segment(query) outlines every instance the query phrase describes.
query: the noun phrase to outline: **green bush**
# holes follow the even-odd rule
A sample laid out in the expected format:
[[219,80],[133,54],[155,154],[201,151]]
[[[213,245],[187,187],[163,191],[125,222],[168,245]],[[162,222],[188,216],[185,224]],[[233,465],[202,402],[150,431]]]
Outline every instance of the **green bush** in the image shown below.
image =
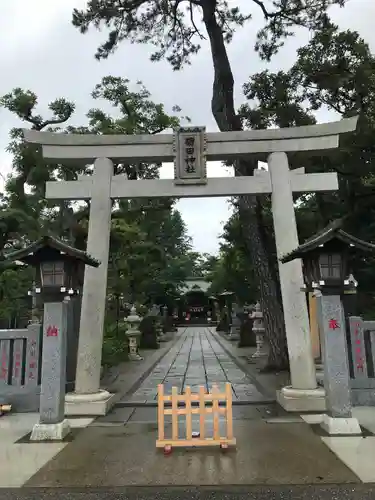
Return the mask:
[[105,367],[112,367],[124,361],[128,360],[128,340],[126,336],[127,325],[123,320],[118,323],[110,323],[105,325],[105,329],[102,352],[102,365]]

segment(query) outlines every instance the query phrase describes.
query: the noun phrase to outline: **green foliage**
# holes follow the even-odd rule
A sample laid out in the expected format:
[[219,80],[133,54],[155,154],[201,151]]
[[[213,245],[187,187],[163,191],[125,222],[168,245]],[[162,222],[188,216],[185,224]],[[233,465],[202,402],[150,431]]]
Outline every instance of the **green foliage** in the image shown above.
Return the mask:
[[26,267],[19,268],[13,267],[2,267],[0,270],[0,318],[8,320],[9,323],[15,318],[28,317],[28,310],[30,306],[28,299],[27,292],[32,289],[33,270]]
[[109,367],[114,366],[128,359],[128,343],[126,335],[127,325],[124,321],[120,321],[117,323],[106,323],[105,333],[103,341],[102,356],[102,365],[105,367]]
[[[134,200],[122,200],[113,204],[108,282],[107,335],[108,339],[104,347],[105,356],[112,357],[117,349],[122,352],[122,341],[111,335],[112,328],[118,329],[118,321],[122,314],[122,302],[149,304],[171,300],[178,294],[178,288],[189,273],[191,262],[185,255],[191,251],[191,242],[180,214],[174,207],[175,200],[167,199]],[[35,239],[43,232],[50,231],[69,240],[73,246],[85,249],[88,225],[88,203],[61,202],[56,208],[55,202],[44,199],[45,182],[51,180],[75,180],[79,174],[90,175],[92,168],[67,165],[50,165],[42,159],[41,148],[26,144],[23,139],[22,130],[18,128],[11,131],[11,141],[9,149],[13,156],[13,169],[6,186],[6,192],[0,201],[0,249],[5,251],[11,246],[22,246]],[[113,112],[109,113],[96,106],[87,112],[87,122],[81,126],[67,125],[63,128],[57,128],[70,118],[74,111],[74,105],[63,99],[57,99],[48,106],[52,113],[52,118],[45,119],[36,111],[38,100],[34,93],[17,88],[0,99],[1,105],[37,130],[44,129],[68,133],[91,134],[135,134],[146,133],[155,134],[178,126],[181,119],[187,120],[176,105],[173,114],[168,114],[162,104],[153,102],[149,91],[138,81],[134,86],[125,78],[107,76],[92,91],[92,98],[100,103],[104,102],[112,106]],[[115,174],[126,174],[130,180],[158,178],[159,164],[138,163],[134,165],[115,163]],[[17,291],[5,291],[11,298]]]
[[333,5],[343,6],[347,0],[310,0],[306,3],[299,0],[283,0],[267,1],[255,0],[249,1],[246,12],[242,13],[237,6],[230,7],[228,0],[190,0],[173,2],[168,0],[142,0],[125,2],[118,0],[89,0],[84,10],[74,9],[72,22],[82,33],[86,33],[91,26],[99,30],[104,26],[108,29],[108,36],[106,41],[98,47],[95,58],[104,59],[114,52],[122,41],[127,40],[131,42],[153,45],[156,49],[151,55],[151,61],[157,61],[166,58],[175,70],[179,70],[185,64],[190,64],[191,56],[198,53],[205,38],[201,30],[201,18],[212,40],[215,35],[215,31],[219,31],[224,43],[230,43],[236,30],[250,20],[254,10],[261,11],[265,20],[264,26],[258,31],[255,49],[263,59],[269,60],[284,43],[285,39],[293,35],[296,26],[302,26],[311,31],[322,29],[328,22],[327,8]]
[[233,214],[225,225],[221,237],[223,241],[220,246],[219,258],[211,258],[212,267],[207,274],[207,279],[212,282],[210,289],[210,293],[214,295],[218,294],[224,291],[231,291],[235,293],[236,300],[243,304],[256,301],[257,295],[257,289],[254,279],[254,270],[252,265],[248,258],[239,217],[238,211],[236,208]]
[[[244,93],[249,101],[239,109],[245,127],[260,128],[275,126],[284,127],[316,123],[314,113],[319,110],[329,109],[344,117],[358,114],[360,118],[357,132],[341,139],[341,148],[321,157],[317,156],[304,163],[307,172],[337,172],[339,180],[339,192],[301,196],[297,201],[297,219],[301,242],[336,218],[344,218],[345,230],[367,241],[375,241],[375,184],[374,180],[375,126],[375,58],[364,40],[355,32],[339,30],[337,26],[328,23],[325,29],[315,33],[308,45],[299,49],[297,61],[288,71],[273,73],[266,71],[253,75],[244,86]],[[360,311],[374,310],[375,280],[374,256],[359,255],[354,261],[354,273],[360,284]],[[291,156],[292,167],[301,165]]]

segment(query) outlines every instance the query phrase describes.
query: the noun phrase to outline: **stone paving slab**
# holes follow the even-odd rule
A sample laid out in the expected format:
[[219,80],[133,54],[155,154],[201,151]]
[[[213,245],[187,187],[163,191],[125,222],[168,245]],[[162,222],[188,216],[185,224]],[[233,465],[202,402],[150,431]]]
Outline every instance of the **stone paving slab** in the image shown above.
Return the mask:
[[171,456],[164,456],[161,451],[154,449],[157,431],[155,422],[134,423],[121,427],[89,427],[81,431],[76,438],[27,482],[25,486],[32,487],[104,487],[138,485],[150,486],[173,485],[242,485],[261,484],[265,485],[358,483],[359,479],[330,451],[306,423],[270,424],[256,420],[236,420],[234,430],[238,445],[237,449],[223,454],[216,448],[212,449],[174,450]]
[[218,384],[220,391],[224,390],[226,382],[231,382],[233,391],[233,403],[255,403],[269,402],[270,398],[258,390],[253,381],[234,361],[222,347],[208,328],[199,327],[185,329],[179,340],[134,393],[120,401],[120,403],[149,404],[156,404],[157,398],[156,388],[159,383],[164,383],[165,394],[171,393],[172,387],[176,386],[180,394],[184,393],[187,386],[190,386],[193,392],[198,392],[200,386],[204,386],[206,391],[211,390],[213,384]]
[[99,425],[102,423],[121,423],[125,424],[131,417],[136,409],[130,407],[120,408],[114,407],[109,414],[97,418],[89,425]]

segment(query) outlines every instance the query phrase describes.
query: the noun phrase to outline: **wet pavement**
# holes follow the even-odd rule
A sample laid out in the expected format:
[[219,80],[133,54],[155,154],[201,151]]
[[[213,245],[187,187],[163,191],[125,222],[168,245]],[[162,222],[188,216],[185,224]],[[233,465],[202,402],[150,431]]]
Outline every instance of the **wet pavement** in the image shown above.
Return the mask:
[[[297,415],[286,414],[275,402],[269,402],[253,378],[241,369],[218,342],[208,328],[191,327],[183,331],[179,339],[140,385],[133,394],[126,398],[107,415],[96,419],[88,427],[77,432],[72,440],[51,460],[26,482],[26,487],[84,487],[167,486],[254,485],[360,483],[359,479],[322,441],[312,428]],[[230,381],[233,386],[233,397],[237,405],[233,407],[233,425],[237,448],[223,453],[217,448],[174,449],[171,456],[165,456],[161,450],[156,449],[157,429],[156,387],[158,383],[165,383],[167,393],[176,385],[181,393],[189,386],[195,391],[202,384],[208,391],[215,382],[220,386]],[[212,436],[213,426],[212,415],[206,415],[206,437]],[[186,430],[185,416],[181,415],[178,421],[179,436],[184,437]],[[165,416],[165,437],[171,436],[171,417]],[[199,429],[198,415],[193,415],[192,431]],[[225,436],[224,421],[220,419],[220,426]]]
[[[373,500],[375,496],[375,485],[338,485],[329,485],[277,486],[269,487],[249,485],[241,487],[230,486],[222,487],[154,487],[95,488],[59,488],[58,495],[59,500],[338,500]],[[17,488],[15,489],[0,490],[0,500],[56,500],[56,488]]]
[[202,384],[208,392],[215,382],[222,391],[226,382],[232,383],[233,397],[233,403],[260,403],[270,401],[269,397],[262,393],[260,388],[253,379],[240,368],[217,341],[209,328],[199,327],[188,327],[179,340],[132,395],[122,399],[119,404],[141,405],[156,405],[158,384],[164,384],[164,393],[170,393],[172,386],[176,386],[180,394],[184,392],[187,386],[191,386],[192,392],[196,392]]
[[[42,492],[47,499],[58,486],[60,498],[95,499],[99,495],[110,500],[120,498],[132,500],[149,499],[198,499],[226,500],[279,498],[284,500],[293,499],[331,498],[352,499],[366,498],[368,489],[357,489],[362,479],[358,466],[349,468],[350,460],[340,460],[331,445],[326,443],[301,416],[288,414],[274,401],[270,401],[255,378],[257,374],[245,373],[216,339],[209,328],[191,327],[182,331],[181,336],[145,379],[107,415],[88,423],[86,428],[77,428],[70,438],[49,461],[44,463],[24,484],[20,498],[33,498],[34,491]],[[165,383],[167,393],[175,385],[181,393],[189,386],[195,391],[202,384],[208,391],[214,383],[223,386],[228,381],[233,385],[233,429],[237,447],[224,452],[217,448],[173,449],[172,454],[165,457],[161,449],[156,449],[157,431],[156,387],[158,383]],[[180,415],[178,422],[179,437],[184,437],[186,430],[185,415]],[[212,413],[206,416],[206,437],[211,437],[213,428]],[[171,416],[165,416],[165,438],[171,437]],[[192,430],[199,430],[198,416],[193,415]],[[358,445],[358,453],[367,444],[372,445],[368,438]],[[373,447],[369,446],[364,456],[366,462]],[[345,450],[352,442],[339,443]],[[220,417],[220,426],[224,433],[224,422]],[[33,444],[23,443],[25,450]],[[372,476],[367,473],[366,482]]]
[[36,473],[25,485],[33,487],[70,487],[157,486],[248,485],[252,484],[275,485],[285,484],[360,483],[359,478],[337,458],[307,424],[301,421],[268,423],[260,418],[234,421],[234,434],[237,440],[237,448],[224,453],[216,448],[175,449],[170,456],[164,456],[162,451],[155,448],[157,433],[157,423],[150,421],[145,414],[143,420],[128,421],[125,425],[90,426],[78,433],[73,441]]

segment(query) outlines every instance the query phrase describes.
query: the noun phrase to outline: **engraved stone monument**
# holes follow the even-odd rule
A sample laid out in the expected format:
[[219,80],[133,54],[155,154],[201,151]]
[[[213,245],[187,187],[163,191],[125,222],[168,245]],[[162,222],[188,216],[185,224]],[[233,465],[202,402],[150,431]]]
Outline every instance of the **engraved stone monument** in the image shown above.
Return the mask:
[[66,370],[67,338],[67,300],[60,302],[45,303],[44,308],[43,331],[42,372],[39,417],[39,421],[33,428],[30,439],[32,441],[63,440],[70,431],[69,421],[65,417],[65,392]]

